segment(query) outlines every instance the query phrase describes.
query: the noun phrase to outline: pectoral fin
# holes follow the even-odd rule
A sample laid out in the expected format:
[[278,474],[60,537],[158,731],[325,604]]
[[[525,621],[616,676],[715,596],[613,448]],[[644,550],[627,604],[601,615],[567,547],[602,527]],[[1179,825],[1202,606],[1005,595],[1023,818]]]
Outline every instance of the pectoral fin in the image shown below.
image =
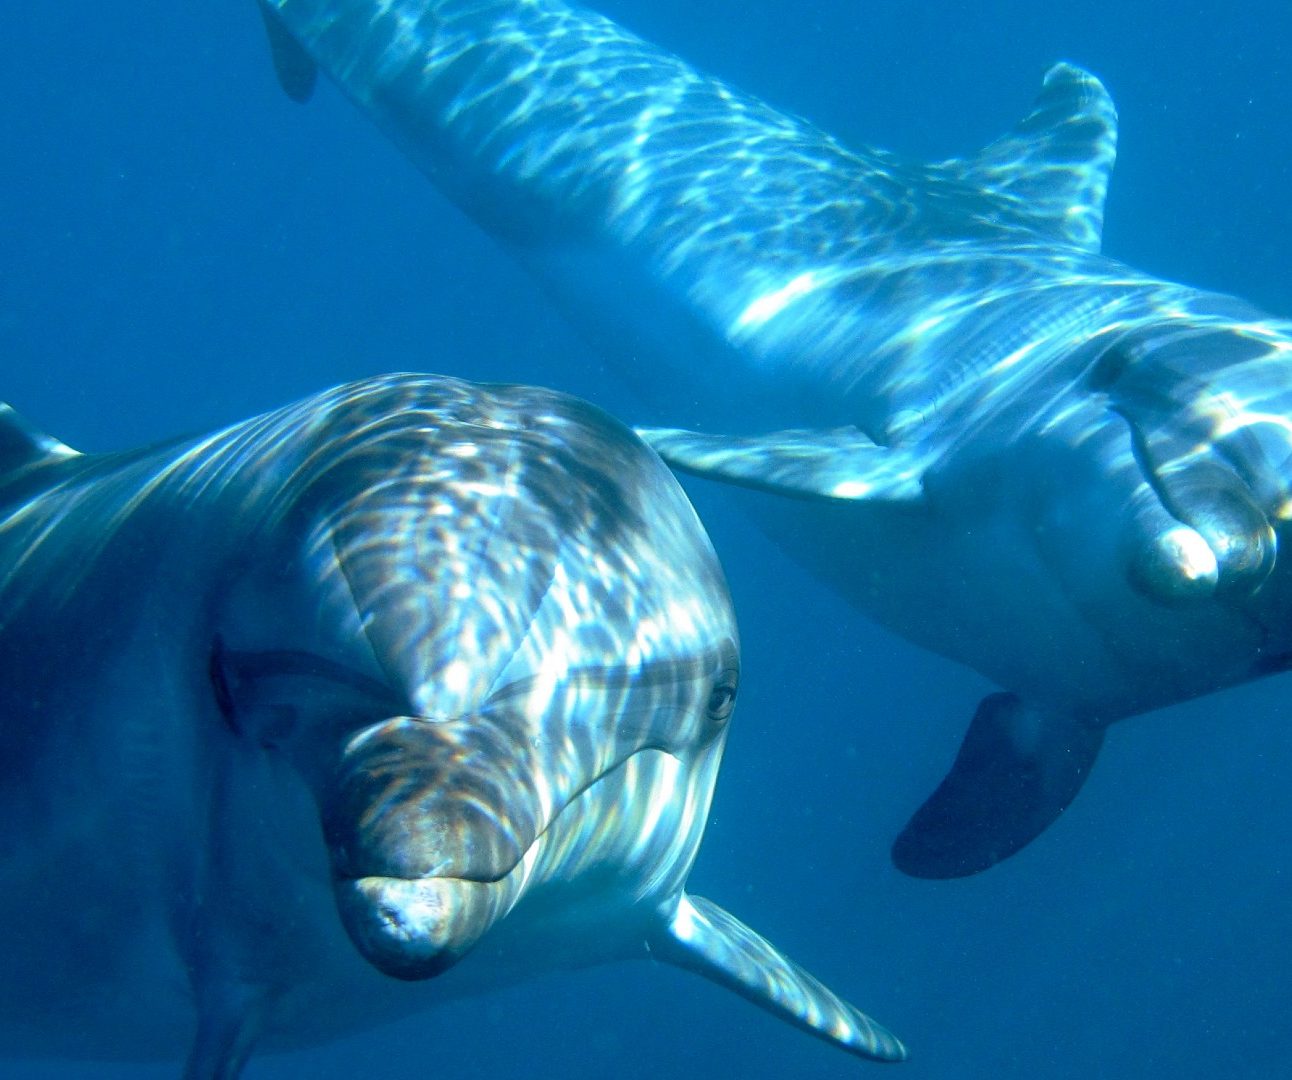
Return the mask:
[[310,99],[317,81],[317,65],[287,29],[278,15],[262,2],[259,6],[263,18],[270,46],[273,65],[280,84],[284,91],[293,101],[304,103]]
[[1020,850],[1049,826],[1070,803],[1084,783],[1104,738],[1104,729],[1082,723],[1073,716],[1029,708],[1014,694],[1000,693],[982,700],[951,770],[934,793],[915,814],[892,846],[892,859],[899,870],[914,877],[940,879],[966,876],[982,871]]
[[780,1018],[859,1057],[883,1061],[901,1061],[907,1056],[904,1046],[893,1035],[847,1003],[784,956],[775,947],[717,905],[701,898],[681,895],[673,917],[647,941],[652,954],[660,960],[695,973],[732,990]]
[[752,437],[704,434],[680,429],[638,428],[638,432],[672,468],[706,478],[798,497],[849,501],[864,500],[912,501],[922,496],[921,467],[903,450],[881,446],[854,427],[823,430],[785,430]]

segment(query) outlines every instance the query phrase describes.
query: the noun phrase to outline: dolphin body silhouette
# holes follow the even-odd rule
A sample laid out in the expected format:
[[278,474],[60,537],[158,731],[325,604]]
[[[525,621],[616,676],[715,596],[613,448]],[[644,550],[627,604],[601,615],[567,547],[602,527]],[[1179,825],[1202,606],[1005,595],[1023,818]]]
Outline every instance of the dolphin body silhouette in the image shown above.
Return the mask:
[[1115,108],[1098,80],[1068,63],[1053,67],[1032,110],[1015,129],[974,156],[925,165],[879,150],[851,150],[812,126],[700,73],[595,14],[549,0],[262,0],[282,84],[299,100],[308,96],[316,66],[325,70],[447,194],[529,266],[582,325],[640,381],[669,426],[642,431],[673,466],[703,476],[799,499],[795,507],[763,496],[754,509],[787,550],[887,628],[979,671],[1008,690],[983,700],[952,770],[893,845],[895,863],[907,873],[938,878],[976,872],[1017,851],[1050,824],[1080,790],[1111,721],[1287,668],[1292,654],[1288,560],[1275,557],[1289,515],[1292,442],[1292,328],[1237,299],[1155,279],[1099,254],[1105,191],[1115,152]]
[[407,374],[350,384],[206,437],[124,454],[78,455],[0,406],[0,802],[0,1043],[4,1055],[142,1059],[187,1054],[189,1080],[237,1077],[251,1049],[305,1045],[548,969],[650,955],[718,981],[798,1026],[865,1058],[901,1059],[902,1045],[717,906],[683,891],[704,827],[739,677],[736,628],[721,569],[702,527],[669,469],[633,433],[592,406],[551,391]]

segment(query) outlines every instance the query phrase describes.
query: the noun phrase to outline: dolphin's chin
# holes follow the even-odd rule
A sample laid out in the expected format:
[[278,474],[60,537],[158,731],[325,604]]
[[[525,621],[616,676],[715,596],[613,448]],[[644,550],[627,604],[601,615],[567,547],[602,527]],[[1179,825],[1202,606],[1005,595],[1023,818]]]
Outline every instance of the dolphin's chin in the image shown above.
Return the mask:
[[391,877],[366,877],[336,882],[336,899],[342,922],[358,950],[375,968],[394,978],[417,981],[438,975],[459,961],[510,906],[511,892],[505,881],[481,882],[449,877],[406,879]]

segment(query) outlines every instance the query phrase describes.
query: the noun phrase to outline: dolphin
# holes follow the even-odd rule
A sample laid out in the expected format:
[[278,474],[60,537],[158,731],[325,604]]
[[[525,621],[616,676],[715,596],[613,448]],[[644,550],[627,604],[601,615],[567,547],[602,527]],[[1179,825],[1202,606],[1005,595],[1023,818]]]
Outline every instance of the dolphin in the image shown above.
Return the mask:
[[973,874],[1016,852],[1042,832],[1075,798],[1113,721],[1285,669],[1292,660],[1288,570],[1276,553],[1292,511],[1292,327],[1238,299],[1159,280],[1100,254],[1105,195],[1116,146],[1116,110],[1097,78],[1066,62],[1050,70],[1032,109],[1014,129],[973,156],[926,164],[879,149],[855,148],[695,69],[596,14],[555,0],[261,0],[279,74],[290,94],[305,100],[320,67],[462,208],[526,265],[649,399],[664,425],[639,430],[678,470],[760,491],[750,507],[788,552],[878,622],[912,641],[977,670],[1005,689],[982,701],[948,776],[896,839],[892,857],[905,873],[932,878]]
[[719,907],[684,890],[703,832],[737,689],[737,629],[721,568],[695,513],[667,467],[629,430],[591,405],[550,390],[397,374],[349,384],[206,436],[123,453],[79,455],[4,408],[0,413],[0,1029],[4,1056],[145,1059],[187,1055],[187,1080],[237,1077],[251,1051],[306,1045],[548,970],[649,955],[719,982],[789,1022],[865,1059],[900,1060],[903,1045]]

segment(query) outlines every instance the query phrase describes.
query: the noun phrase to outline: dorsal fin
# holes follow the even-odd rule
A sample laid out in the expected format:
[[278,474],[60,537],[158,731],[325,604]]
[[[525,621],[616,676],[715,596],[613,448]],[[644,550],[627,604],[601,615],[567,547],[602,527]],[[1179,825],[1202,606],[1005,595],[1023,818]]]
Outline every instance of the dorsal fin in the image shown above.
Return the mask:
[[32,426],[8,405],[0,403],[0,477],[19,468],[76,456],[77,452]]
[[282,22],[281,17],[262,0],[259,6],[265,25],[275,72],[282,88],[292,100],[303,104],[311,98],[317,79],[317,65]]
[[1012,130],[973,157],[945,162],[944,166],[957,170],[965,181],[985,191],[1020,203],[1020,214],[1035,231],[1096,253],[1100,249],[1105,197],[1116,150],[1116,110],[1109,94],[1097,78],[1075,65],[1061,62],[1049,70],[1031,112]]

